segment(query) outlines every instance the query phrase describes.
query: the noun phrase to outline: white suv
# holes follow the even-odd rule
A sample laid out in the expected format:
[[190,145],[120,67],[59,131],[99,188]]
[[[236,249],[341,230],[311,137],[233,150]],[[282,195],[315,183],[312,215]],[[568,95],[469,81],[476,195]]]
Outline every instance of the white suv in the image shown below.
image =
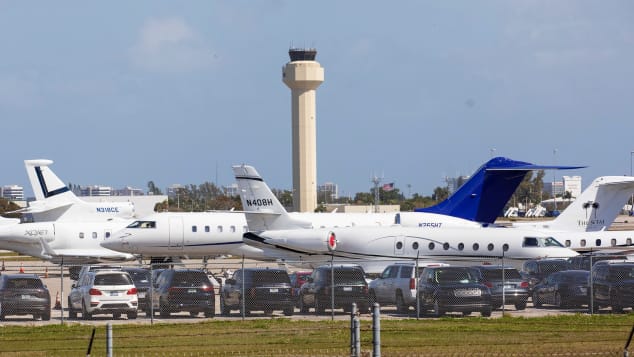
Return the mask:
[[115,319],[119,318],[123,313],[127,314],[128,319],[137,319],[138,299],[137,290],[130,276],[127,272],[119,271],[101,271],[89,272],[84,274],[78,282],[74,284],[68,298],[69,318],[76,318],[78,312],[81,312],[83,320],[91,319],[93,314],[112,314]]
[[386,267],[378,278],[369,283],[369,290],[371,303],[377,302],[383,305],[396,305],[398,312],[406,314],[410,306],[416,308],[417,300],[417,278],[421,273],[424,267],[435,266],[448,266],[448,264],[442,263],[433,263],[427,262],[418,266],[418,271],[416,274],[415,263],[398,263],[392,264]]

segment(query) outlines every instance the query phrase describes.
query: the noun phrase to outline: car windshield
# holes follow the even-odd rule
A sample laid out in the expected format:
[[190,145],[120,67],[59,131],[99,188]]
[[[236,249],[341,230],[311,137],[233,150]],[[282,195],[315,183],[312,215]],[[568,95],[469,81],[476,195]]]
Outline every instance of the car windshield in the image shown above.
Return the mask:
[[544,274],[548,274],[564,270],[568,270],[570,266],[568,262],[564,261],[542,261],[540,265],[541,265],[541,270]]
[[6,286],[9,289],[38,289],[43,287],[43,283],[39,279],[19,278],[17,279],[11,279],[7,281]]
[[277,283],[290,283],[288,275],[285,271],[279,270],[264,270],[260,271],[253,271],[253,278],[256,284]]
[[94,281],[94,285],[133,285],[133,284],[129,276],[130,275],[118,273],[120,274],[102,274],[96,275]]
[[483,269],[482,274],[484,279],[489,281],[502,280],[502,270],[504,270],[504,279],[521,279],[521,274],[515,269]]
[[478,280],[474,272],[470,269],[440,269],[435,271],[435,275],[436,281],[441,284],[446,283],[461,283],[465,284],[477,282]]
[[143,270],[129,270],[131,271],[127,271],[130,276],[135,283],[149,283],[151,275],[149,271]]
[[207,276],[202,272],[175,272],[172,282],[172,286],[190,286],[192,287],[196,286],[209,285],[210,282]]
[[610,281],[629,280],[634,279],[634,266],[625,266],[621,267],[611,267],[610,272]]
[[[359,270],[345,269],[347,270],[335,270],[334,273],[335,282],[341,284],[350,284],[365,283],[365,278],[363,273]],[[330,281],[331,278],[330,274],[330,270],[327,270],[327,281]]]

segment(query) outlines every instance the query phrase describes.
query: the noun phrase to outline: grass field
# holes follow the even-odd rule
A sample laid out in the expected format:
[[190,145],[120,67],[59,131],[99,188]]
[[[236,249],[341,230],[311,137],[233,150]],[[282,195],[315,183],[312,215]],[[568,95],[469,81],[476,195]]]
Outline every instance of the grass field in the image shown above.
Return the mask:
[[[496,319],[485,319],[477,317],[464,318],[381,320],[381,351],[383,356],[579,356],[623,356],[624,348],[634,323],[634,315],[594,315],[558,316],[528,319],[508,317]],[[277,319],[235,321],[209,321],[193,324],[134,324],[113,326],[113,356],[349,356],[350,337],[349,321],[311,321],[276,318]],[[67,325],[29,326],[0,326],[0,356],[85,356],[94,326],[72,323]],[[372,320],[361,320],[361,349],[367,356],[372,354]],[[96,330],[91,356],[105,356],[106,326],[98,326]]]

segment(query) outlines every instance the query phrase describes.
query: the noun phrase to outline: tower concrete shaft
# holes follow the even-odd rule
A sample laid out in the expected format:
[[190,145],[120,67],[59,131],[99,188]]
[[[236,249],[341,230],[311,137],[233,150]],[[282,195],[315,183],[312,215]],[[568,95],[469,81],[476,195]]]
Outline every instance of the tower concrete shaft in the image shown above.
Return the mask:
[[316,89],[324,80],[324,70],[319,63],[315,61],[316,49],[290,49],[289,54],[291,61],[283,67],[283,81],[291,90],[292,112],[292,154],[293,176],[293,202],[294,210],[298,212],[313,212],[317,206],[316,141]]

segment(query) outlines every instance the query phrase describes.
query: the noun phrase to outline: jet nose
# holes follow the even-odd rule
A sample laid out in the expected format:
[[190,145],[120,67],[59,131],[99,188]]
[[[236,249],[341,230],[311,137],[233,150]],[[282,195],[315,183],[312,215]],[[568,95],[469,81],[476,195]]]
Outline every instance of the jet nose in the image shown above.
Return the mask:
[[114,238],[100,243],[100,245],[104,248],[122,252],[129,253],[131,252],[130,245],[129,247],[129,243],[126,238],[127,237],[120,237],[118,238]]

